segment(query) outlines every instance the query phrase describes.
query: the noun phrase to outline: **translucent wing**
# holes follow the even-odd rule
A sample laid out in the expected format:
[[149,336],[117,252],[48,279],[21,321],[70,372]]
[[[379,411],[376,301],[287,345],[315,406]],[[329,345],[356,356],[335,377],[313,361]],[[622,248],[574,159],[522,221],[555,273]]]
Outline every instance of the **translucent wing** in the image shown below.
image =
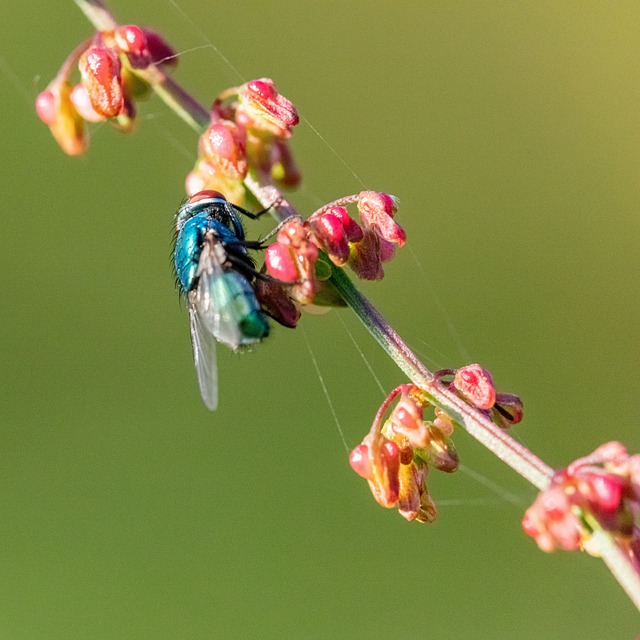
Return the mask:
[[215,338],[202,323],[196,304],[196,296],[193,291],[189,301],[190,326],[194,357],[195,366],[202,398],[207,408],[212,411],[217,408],[218,400],[218,393],[216,353],[216,342]]
[[211,332],[216,339],[235,350],[241,345],[245,343],[240,326],[242,315],[238,310],[232,286],[235,281],[233,272],[221,273],[207,271],[201,275],[198,288],[197,303],[201,321],[206,329]]
[[242,325],[245,319],[246,293],[241,283],[245,282],[243,277],[232,271],[224,271],[221,265],[225,259],[222,244],[213,243],[205,243],[200,259],[198,270],[199,280],[196,295],[196,305],[199,317],[204,329],[211,333],[216,339],[235,350],[241,345],[249,343],[242,331]]

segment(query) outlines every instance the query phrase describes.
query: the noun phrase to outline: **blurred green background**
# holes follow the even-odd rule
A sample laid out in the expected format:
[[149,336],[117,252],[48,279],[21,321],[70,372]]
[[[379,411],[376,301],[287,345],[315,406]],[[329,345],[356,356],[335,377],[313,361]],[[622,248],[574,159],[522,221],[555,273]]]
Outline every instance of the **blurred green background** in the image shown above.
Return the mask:
[[[2,191],[0,361],[0,637],[12,640],[268,638],[631,638],[639,629],[637,613],[601,563],[584,555],[542,554],[520,529],[521,515],[535,491],[462,432],[455,438],[467,472],[429,479],[441,515],[433,526],[410,524],[375,504],[364,482],[353,473],[310,354],[307,340],[350,448],[367,432],[382,395],[349,336],[349,331],[386,390],[406,380],[346,311],[306,318],[295,332],[276,328],[267,343],[241,357],[219,348],[220,408],[210,415],[199,400],[185,312],[179,305],[170,265],[171,223],[195,154],[196,136],[157,100],[141,105],[138,132],[128,137],[94,126],[90,151],[83,158],[65,158],[34,114],[32,101],[90,27],[72,2],[3,0],[1,165]],[[380,283],[362,287],[399,332],[436,368],[479,361],[491,370],[499,388],[525,398],[525,420],[515,434],[550,465],[560,466],[613,438],[639,450],[638,325],[640,130],[640,8],[637,2],[363,2],[251,2],[171,0],[114,0],[111,5],[120,20],[158,27],[184,53],[175,76],[205,102],[243,78],[272,77],[305,117],[292,142],[306,181],[293,200],[303,212],[364,187],[390,191],[401,198],[400,220],[410,239]],[[269,224],[249,227],[256,236]]]

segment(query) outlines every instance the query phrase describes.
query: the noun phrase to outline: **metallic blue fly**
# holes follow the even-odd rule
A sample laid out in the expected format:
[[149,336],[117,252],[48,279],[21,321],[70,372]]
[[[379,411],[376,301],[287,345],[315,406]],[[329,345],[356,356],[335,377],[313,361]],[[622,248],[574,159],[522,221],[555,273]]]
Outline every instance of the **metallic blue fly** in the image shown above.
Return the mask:
[[216,341],[222,342],[234,350],[259,342],[269,335],[269,326],[251,285],[255,275],[254,265],[247,252],[247,247],[259,248],[260,242],[247,242],[238,213],[253,218],[258,216],[228,202],[223,195],[215,191],[202,191],[193,195],[178,211],[176,222],[177,231],[174,259],[179,288],[186,295],[195,363],[202,398],[208,409],[215,410],[218,402],[216,352]]

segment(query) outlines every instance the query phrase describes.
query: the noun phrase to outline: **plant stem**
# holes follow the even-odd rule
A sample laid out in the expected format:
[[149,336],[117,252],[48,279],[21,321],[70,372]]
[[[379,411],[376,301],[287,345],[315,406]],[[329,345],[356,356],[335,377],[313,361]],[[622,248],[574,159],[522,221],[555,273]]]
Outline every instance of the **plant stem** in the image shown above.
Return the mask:
[[341,269],[334,269],[331,280],[342,296],[371,334],[387,353],[415,384],[424,390],[432,403],[444,410],[471,435],[540,490],[546,488],[553,472],[551,468],[499,428],[487,417],[470,406],[440,383],[431,371],[426,368],[395,331]]
[[[440,383],[436,377],[417,357],[371,303],[355,286],[342,269],[334,268],[331,280],[343,298],[374,338],[415,385],[423,389],[432,403],[446,411],[456,422],[503,461],[540,490],[548,486],[553,470],[497,426],[486,416],[466,403]],[[202,133],[210,124],[210,112],[158,67],[152,66],[147,69],[133,71],[150,84],[166,105],[197,132]],[[595,523],[593,538],[604,561],[640,611],[640,577],[623,545],[616,541],[611,534],[603,530]],[[265,208],[277,203],[273,214],[279,221],[298,214],[295,209],[282,195],[276,187],[250,174],[245,180],[245,186]],[[117,22],[102,0],[73,0],[97,30],[109,30],[117,27]]]

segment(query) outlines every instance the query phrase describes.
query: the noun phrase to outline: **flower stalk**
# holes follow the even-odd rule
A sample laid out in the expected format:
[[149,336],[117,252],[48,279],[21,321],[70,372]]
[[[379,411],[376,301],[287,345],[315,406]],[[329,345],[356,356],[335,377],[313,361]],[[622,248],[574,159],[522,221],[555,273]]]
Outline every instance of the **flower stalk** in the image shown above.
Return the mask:
[[[347,305],[351,307],[363,325],[412,382],[423,391],[428,402],[445,411],[449,417],[523,477],[540,490],[548,489],[554,477],[554,471],[546,464],[497,426],[486,413],[466,402],[454,389],[442,383],[439,376],[429,370],[409,348],[366,297],[360,292],[342,269],[334,266],[331,272],[330,281]],[[600,555],[636,606],[640,610],[640,576],[627,545],[614,537],[613,533],[604,529],[600,523],[586,511],[581,513],[585,524],[591,532],[591,545],[596,554]],[[211,113],[166,74],[162,67],[155,63],[144,68],[132,69],[133,73],[150,85],[167,106],[200,135],[211,125]],[[265,209],[277,202],[279,206],[271,208],[273,215],[280,221],[299,214],[265,175],[251,169],[243,179],[244,186]],[[119,25],[102,0],[73,0],[98,31],[114,30]],[[328,204],[324,209],[354,202],[348,198]]]

